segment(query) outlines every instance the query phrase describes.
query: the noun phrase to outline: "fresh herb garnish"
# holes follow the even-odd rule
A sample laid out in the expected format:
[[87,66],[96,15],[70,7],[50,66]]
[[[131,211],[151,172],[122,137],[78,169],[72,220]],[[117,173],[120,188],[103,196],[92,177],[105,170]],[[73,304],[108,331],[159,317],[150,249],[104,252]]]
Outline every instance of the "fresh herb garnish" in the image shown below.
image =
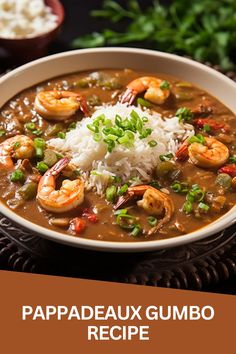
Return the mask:
[[204,124],[203,127],[203,131],[207,133],[210,133],[211,132],[211,128],[209,124]]
[[159,159],[162,161],[169,161],[170,160],[175,156],[171,153],[167,153],[169,154],[163,154],[159,156]]
[[203,135],[199,134],[195,135],[188,139],[188,143],[190,144],[195,143],[205,144],[205,139]]
[[61,139],[65,139],[66,135],[66,133],[64,132],[58,132],[57,135],[57,137]]
[[0,137],[4,136],[6,133],[6,131],[2,129],[0,129]]
[[16,169],[15,171],[11,173],[10,178],[11,181],[13,182],[17,182],[24,183],[24,182],[26,178],[24,174],[20,169]]
[[165,80],[161,82],[160,87],[162,90],[165,90],[170,88],[170,83],[167,81]]
[[[135,134],[138,134],[139,139],[143,139],[148,137],[152,132],[152,128],[146,128],[145,123],[149,120],[145,117],[140,117],[138,113],[132,110],[128,117],[123,118],[118,115],[116,115],[114,122],[110,119],[106,118],[104,114],[94,119],[91,124],[87,124],[87,128],[94,133],[93,138],[96,142],[102,141],[107,144],[107,148],[108,152],[112,152],[116,145],[122,145],[127,148],[133,147],[135,139]],[[153,147],[157,145],[157,143],[154,139],[148,142],[149,146]]]
[[175,115],[179,118],[179,122],[187,123],[191,122],[191,121],[193,117],[193,113],[190,109],[185,107],[182,107],[177,110]]
[[229,157],[229,162],[232,163],[236,163],[236,156],[233,156]]
[[[203,1],[195,0],[191,0],[191,7],[188,0],[176,1],[164,5],[157,1],[153,1],[153,4],[149,6],[140,6],[142,3],[136,0],[130,0],[125,2],[126,6],[121,6],[117,1],[105,0],[100,10],[93,10],[90,14],[94,17],[108,19],[104,22],[107,28],[107,20],[111,23],[110,28],[81,37],[81,36],[73,41],[72,46],[81,48],[91,47],[125,45],[130,44],[140,46],[140,43],[148,48],[190,56],[197,60],[204,61],[209,61],[214,64],[218,64],[225,70],[231,70],[235,68],[235,64],[232,53],[234,53],[236,48],[236,43],[234,35],[236,31],[236,19],[234,15],[236,11],[236,2],[233,0],[207,0]],[[123,31],[119,32],[112,30],[113,24],[121,21],[127,24]]]
[[149,216],[147,219],[147,220],[149,224],[150,225],[154,227],[155,226],[156,226],[158,221],[156,217],[152,216]]
[[138,98],[137,101],[137,103],[141,106],[148,108],[152,106],[152,104],[148,101],[142,98]]

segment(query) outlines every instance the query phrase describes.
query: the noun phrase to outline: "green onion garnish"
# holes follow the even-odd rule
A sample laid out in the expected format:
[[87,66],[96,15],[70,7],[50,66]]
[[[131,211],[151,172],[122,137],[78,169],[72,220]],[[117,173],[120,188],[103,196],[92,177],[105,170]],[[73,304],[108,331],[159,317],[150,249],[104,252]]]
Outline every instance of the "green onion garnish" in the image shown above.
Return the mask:
[[76,122],[72,122],[68,127],[68,131],[74,130],[76,127]]
[[140,225],[138,224],[136,225],[135,226],[131,232],[130,235],[135,237],[138,236],[141,231],[142,230]]
[[33,134],[37,136],[39,136],[43,134],[43,131],[40,129],[36,129],[32,131],[32,135]]
[[116,215],[127,214],[128,210],[126,209],[120,209],[115,211],[114,210],[114,215]]
[[0,137],[4,136],[6,133],[6,131],[2,129],[0,129]]
[[35,138],[34,140],[34,144],[36,152],[36,157],[38,158],[42,158],[44,153],[44,149],[46,148],[46,143],[44,139],[40,138]]
[[24,173],[19,169],[15,170],[15,171],[11,173],[10,178],[11,181],[14,182],[19,182],[24,183],[25,179],[26,179]]
[[171,186],[171,189],[176,193],[188,193],[189,189],[189,186],[187,182],[184,182],[174,181]]
[[144,123],[148,122],[148,118],[147,117],[143,117],[142,120]]
[[101,141],[102,137],[102,134],[100,133],[94,133],[93,137],[94,141],[98,142]]
[[229,157],[229,162],[232,163],[236,163],[236,156],[233,156]]
[[159,156],[159,159],[162,161],[167,161],[171,160],[174,156],[172,153],[168,153],[168,154],[163,155],[165,154],[163,154]]
[[153,216],[149,216],[147,219],[149,224],[152,226],[156,226],[158,221],[157,218],[156,218]]
[[137,226],[136,222],[136,218],[128,214],[127,214],[122,213],[117,215],[116,222],[119,226],[125,229],[129,229],[132,230]]
[[30,122],[28,123],[27,123],[24,125],[26,129],[31,131],[35,130],[36,126],[35,124],[36,123]]
[[191,122],[191,121],[193,117],[193,113],[190,109],[185,107],[182,107],[177,110],[175,115],[179,118],[179,122],[185,122],[183,123],[187,122],[185,123]]
[[57,135],[57,137],[61,139],[65,139],[66,135],[66,133],[64,132],[58,132]]
[[167,81],[165,80],[161,82],[160,87],[162,90],[165,90],[170,88],[170,83]]
[[120,196],[126,193],[129,187],[128,184],[124,184],[124,185],[120,187],[118,191],[118,195]]
[[193,208],[192,203],[188,201],[186,201],[183,206],[183,210],[186,214],[190,214],[192,212]]
[[150,102],[142,98],[139,98],[138,97],[137,102],[140,106],[147,107],[147,108],[152,106]]
[[198,205],[198,208],[206,212],[211,208],[206,204],[202,202],[201,201]]
[[106,196],[106,200],[109,202],[114,203],[115,200],[117,196],[117,190],[116,186],[112,185],[112,186],[107,187],[105,194]]
[[37,163],[36,167],[41,174],[42,172],[42,174],[46,172],[48,169],[49,168],[48,165],[41,161]]
[[205,144],[205,137],[203,135],[199,134],[198,134],[194,136],[192,136],[192,137],[188,139],[188,143],[190,143],[191,144],[197,142],[195,143]]
[[148,145],[151,147],[155,147],[157,144],[158,143],[154,140],[152,140],[148,142]]

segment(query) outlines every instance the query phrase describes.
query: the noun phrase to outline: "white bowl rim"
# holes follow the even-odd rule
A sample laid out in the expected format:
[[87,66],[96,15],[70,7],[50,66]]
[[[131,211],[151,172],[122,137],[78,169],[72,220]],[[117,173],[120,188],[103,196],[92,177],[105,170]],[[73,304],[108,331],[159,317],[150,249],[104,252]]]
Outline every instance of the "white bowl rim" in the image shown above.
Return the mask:
[[[184,235],[160,240],[127,242],[111,241],[96,240],[73,236],[48,229],[38,225],[20,216],[0,202],[0,212],[14,222],[32,232],[46,239],[68,245],[76,247],[100,251],[113,252],[144,252],[154,250],[180,246],[192,242],[198,241],[223,230],[233,224],[236,217],[236,206],[215,221],[204,227],[193,232]],[[44,57],[33,61],[11,71],[0,78],[0,84],[13,76],[38,64],[64,57],[76,56],[80,54],[93,53],[120,52],[141,54],[152,55],[163,58],[175,59],[183,63],[189,64],[197,68],[213,75],[221,80],[225,80],[235,91],[236,87],[236,83],[224,75],[207,66],[187,58],[181,57],[177,55],[156,51],[138,48],[120,47],[102,47],[104,48],[82,49],[69,51]]]

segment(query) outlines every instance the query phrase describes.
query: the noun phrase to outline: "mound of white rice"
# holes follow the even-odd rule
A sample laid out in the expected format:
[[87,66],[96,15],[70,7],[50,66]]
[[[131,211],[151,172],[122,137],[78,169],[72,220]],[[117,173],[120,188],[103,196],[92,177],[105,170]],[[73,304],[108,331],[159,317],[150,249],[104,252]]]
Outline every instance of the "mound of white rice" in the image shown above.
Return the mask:
[[[67,133],[65,139],[56,138],[49,141],[48,145],[62,153],[66,153],[72,157],[71,161],[82,173],[87,182],[87,187],[95,187],[98,193],[102,194],[112,176],[121,177],[123,181],[127,181],[133,178],[137,178],[144,182],[150,181],[152,172],[159,160],[160,154],[175,153],[180,143],[186,138],[194,135],[194,128],[192,125],[179,122],[178,117],[165,118],[155,112],[148,111],[144,111],[134,106],[128,106],[125,104],[117,103],[116,105],[99,107],[93,115],[89,118],[85,118],[78,122],[76,128]],[[116,115],[119,115],[122,119],[129,118],[132,111],[136,111],[140,118],[146,117],[145,128],[151,128],[152,132],[149,136],[143,139],[139,138],[140,133],[135,133],[133,145],[128,147],[120,144],[116,144],[113,150],[109,153],[107,144],[102,140],[98,142],[93,139],[94,133],[88,129],[87,125],[92,124],[95,118],[103,114],[114,123]],[[154,140],[158,144],[152,147],[148,143]]]
[[0,37],[7,38],[23,38],[35,36],[42,33],[47,32],[51,30],[56,27],[58,17],[54,14],[49,6],[46,6],[44,0],[0,0]]

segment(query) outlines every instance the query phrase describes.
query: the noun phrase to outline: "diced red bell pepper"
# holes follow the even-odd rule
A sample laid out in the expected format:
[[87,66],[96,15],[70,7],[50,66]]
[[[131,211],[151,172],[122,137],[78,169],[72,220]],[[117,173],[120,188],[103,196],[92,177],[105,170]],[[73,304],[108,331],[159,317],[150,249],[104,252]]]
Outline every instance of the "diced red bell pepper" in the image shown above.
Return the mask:
[[89,221],[93,223],[97,223],[98,222],[98,218],[96,214],[88,208],[87,208],[83,210],[82,216],[87,218],[88,220]]
[[214,119],[210,119],[198,118],[193,120],[193,124],[198,128],[201,129],[205,126],[203,125],[209,125],[209,127],[213,130],[221,130],[226,131],[228,127],[223,123],[216,122]]
[[229,164],[225,166],[224,166],[221,168],[220,168],[218,172],[220,173],[224,173],[230,175],[231,177],[235,177],[236,175],[236,164]]
[[78,217],[75,218],[70,221],[70,226],[71,230],[75,232],[76,234],[80,234],[86,227],[86,222],[82,219]]

